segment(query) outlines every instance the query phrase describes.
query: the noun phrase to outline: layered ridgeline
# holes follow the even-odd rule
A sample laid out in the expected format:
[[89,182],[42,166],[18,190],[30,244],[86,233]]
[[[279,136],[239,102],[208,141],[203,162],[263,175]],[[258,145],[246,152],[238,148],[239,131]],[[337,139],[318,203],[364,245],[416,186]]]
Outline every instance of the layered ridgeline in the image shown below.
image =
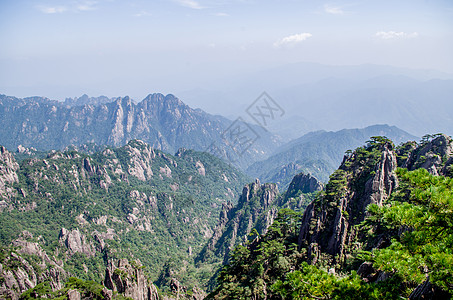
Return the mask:
[[[0,240],[1,244],[0,271],[0,298],[9,297],[15,299],[25,290],[36,287],[35,293],[46,293],[63,289],[60,294],[79,288],[99,295],[99,282],[105,282],[106,291],[127,295],[136,293],[146,294],[153,291],[151,282],[168,275],[169,288],[180,293],[187,287],[188,291],[208,280],[213,272],[207,264],[203,270],[195,270],[193,260],[213,235],[222,203],[237,200],[244,185],[248,180],[242,173],[210,154],[182,149],[173,155],[156,150],[139,140],[133,140],[123,147],[117,148],[107,147],[103,151],[90,155],[72,150],[64,152],[50,151],[45,158],[30,158],[18,161],[4,147],[0,147]],[[165,274],[164,265],[177,265],[173,274]],[[34,151],[22,149],[22,157]],[[183,283],[175,282],[174,275]],[[84,281],[93,279],[97,284]],[[69,278],[75,275],[79,280]]]
[[247,245],[236,247],[230,258],[229,263],[220,274],[217,287],[208,297],[216,299],[400,299],[449,299],[453,294],[453,185],[453,140],[445,135],[425,136],[421,143],[409,142],[397,147],[387,138],[375,137],[367,145],[347,154],[337,171],[332,174],[326,187],[306,209],[302,218],[290,210],[281,211],[265,234],[258,237]]
[[[272,225],[280,210],[285,209],[290,209],[296,214],[300,214],[315,196],[319,191],[323,190],[323,184],[315,178],[310,175],[300,173],[294,177],[287,191],[283,194],[279,194],[277,185],[268,183],[262,184],[257,178],[255,182],[245,186],[236,206],[230,202],[223,204],[218,223],[211,238],[196,258],[197,266],[200,267],[213,264],[219,267],[218,272],[222,264],[228,263],[231,252],[237,245],[246,244],[258,236],[266,233],[270,226]],[[215,279],[219,273],[212,274],[210,285],[209,284],[208,289],[215,287]]]
[[[33,97],[21,99],[0,94],[0,143],[9,149],[14,149],[20,145],[27,147],[33,147],[39,150],[62,149],[70,145],[78,146],[83,144],[92,143],[100,145],[123,146],[131,139],[140,139],[151,145],[153,148],[173,153],[182,147],[202,151],[207,151],[231,162],[237,166],[244,168],[254,162],[265,158],[280,144],[279,138],[258,126],[239,124],[220,116],[211,115],[199,109],[192,109],[173,95],[151,94],[136,105],[129,97],[109,99],[104,97],[92,98],[85,96],[75,99],[67,99],[65,103],[38,97]],[[247,128],[249,132],[245,135],[254,142],[246,145],[237,143],[232,127],[242,125],[241,133]]]
[[247,173],[254,177],[258,177],[261,181],[278,183],[280,188],[285,189],[291,181],[294,175],[300,172],[310,173],[324,182],[327,182],[330,175],[337,169],[341,162],[345,151],[352,149],[364,144],[371,136],[385,136],[389,138],[397,144],[411,140],[418,140],[418,138],[394,126],[382,125],[374,125],[361,129],[345,129],[334,132],[318,131],[309,133],[282,146],[275,150],[274,154],[266,160],[257,162],[247,168]]

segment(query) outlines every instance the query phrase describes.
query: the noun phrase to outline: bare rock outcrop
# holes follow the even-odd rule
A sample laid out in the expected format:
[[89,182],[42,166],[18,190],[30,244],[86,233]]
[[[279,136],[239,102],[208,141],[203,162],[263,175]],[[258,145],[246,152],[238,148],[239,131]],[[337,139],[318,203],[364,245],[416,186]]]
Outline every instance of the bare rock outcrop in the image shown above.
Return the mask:
[[[18,182],[18,176],[17,172],[19,169],[19,165],[16,161],[11,153],[4,147],[0,145],[0,199],[9,200],[15,192],[11,186],[13,183]],[[0,204],[0,211],[1,211],[8,206],[7,202]]]
[[[314,264],[321,253],[329,254],[334,262],[339,263],[343,262],[352,246],[357,233],[353,227],[363,221],[366,215],[366,207],[370,204],[382,205],[383,201],[388,198],[399,182],[394,172],[397,167],[396,156],[392,143],[386,143],[380,146],[380,157],[375,165],[369,165],[360,158],[354,153],[351,157],[346,157],[339,169],[333,176],[327,187],[326,193],[321,200],[317,199],[310,204],[304,212],[301,229],[299,236],[299,247],[307,247],[309,260]],[[370,160],[369,164],[374,163]]]
[[[48,282],[52,290],[55,291],[63,288],[65,279],[67,278],[67,274],[59,264],[52,258],[50,258],[37,242],[28,241],[34,237],[28,232],[24,231],[19,238],[12,243],[13,248],[0,262],[0,277],[4,279],[0,283],[0,299],[18,299],[21,294],[29,289],[33,288],[38,284],[45,281]],[[35,257],[38,261],[34,260],[33,262],[29,261],[26,257]]]
[[131,142],[126,146],[130,159],[129,163],[128,174],[132,175],[142,181],[149,180],[153,176],[153,172],[151,167],[153,160],[156,156],[155,151],[143,142],[139,140],[134,140],[136,141]]
[[88,242],[86,236],[80,233],[79,229],[74,229],[70,231],[64,228],[62,228],[59,235],[59,240],[61,244],[67,247],[70,254],[80,253],[84,254],[88,256],[94,256],[95,252],[94,248],[92,244]]
[[426,142],[418,147],[414,147],[413,151],[407,153],[407,160],[403,162],[402,167],[412,170],[419,168],[424,168],[434,175],[453,175],[452,169],[453,161],[453,139],[444,134],[433,135],[432,140]]
[[310,174],[309,174],[300,173],[295,176],[290,184],[288,189],[289,191],[293,190],[302,192],[303,193],[310,193],[320,191],[322,190],[324,186],[322,182],[321,182]]
[[278,195],[278,189],[276,184],[261,184],[257,178],[253,183],[244,186],[243,190],[238,202],[237,206],[233,207],[231,203],[224,203],[219,217],[219,221],[210,240],[197,258],[200,261],[207,261],[212,254],[227,259],[229,252],[239,243],[245,242],[249,233],[251,232],[253,228],[257,229],[260,234],[264,234],[272,223],[277,214],[277,209],[272,207],[276,202]]
[[126,297],[129,297],[135,300],[158,300],[159,298],[157,288],[146,278],[140,261],[129,262],[127,259],[121,259],[115,264],[111,263],[109,267],[106,270],[104,282],[105,287],[113,292],[117,292]]

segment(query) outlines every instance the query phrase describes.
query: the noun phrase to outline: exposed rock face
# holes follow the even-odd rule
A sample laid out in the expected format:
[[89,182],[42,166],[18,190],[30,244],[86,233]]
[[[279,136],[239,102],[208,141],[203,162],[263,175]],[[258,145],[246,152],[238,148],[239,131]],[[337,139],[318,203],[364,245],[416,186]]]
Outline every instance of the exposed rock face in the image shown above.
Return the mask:
[[74,229],[70,231],[64,228],[62,228],[59,236],[60,244],[65,245],[68,249],[70,254],[80,253],[84,254],[88,256],[94,256],[95,252],[94,248],[91,244],[87,242],[86,236],[80,233],[79,229]]
[[[4,281],[0,283],[0,299],[18,299],[21,294],[27,290],[34,287],[39,283],[44,281],[48,281],[53,291],[64,288],[64,282],[67,277],[66,272],[53,259],[48,256],[44,250],[40,247],[38,243],[27,241],[34,237],[28,232],[24,231],[19,239],[14,241],[12,246],[17,250],[4,258],[0,263],[0,277],[4,278]],[[39,264],[32,264],[21,256],[34,256],[41,260]]]
[[299,247],[307,247],[309,260],[314,264],[322,253],[329,255],[333,263],[342,263],[354,246],[354,242],[357,238],[357,233],[353,226],[362,222],[366,215],[366,209],[368,205],[373,204],[382,205],[385,200],[389,198],[398,185],[397,177],[394,172],[398,166],[413,170],[420,168],[424,168],[434,175],[453,175],[451,172],[453,160],[453,140],[448,136],[441,134],[433,137],[431,141],[426,141],[420,145],[414,142],[409,142],[395,150],[391,143],[380,144],[380,157],[370,158],[371,152],[359,157],[360,153],[356,151],[351,155],[345,157],[338,171],[333,174],[326,188],[326,194],[320,199],[313,201],[304,212],[299,239]]
[[318,179],[309,174],[300,173],[295,176],[294,177],[288,189],[289,191],[296,190],[294,191],[299,191],[303,193],[310,193],[320,191],[323,189],[324,185]]
[[[12,183],[18,182],[18,178],[17,171],[19,169],[19,165],[15,160],[12,154],[4,147],[0,145],[0,200],[7,200],[11,198],[15,192],[11,187]],[[0,211],[9,206],[8,205],[7,201],[0,201]]]
[[383,146],[381,158],[379,162],[376,166],[374,172],[376,174],[365,183],[365,190],[361,209],[364,211],[369,204],[373,204],[382,205],[383,201],[389,197],[393,190],[397,187],[398,183],[397,177],[394,173],[397,167],[396,155],[391,146],[387,144]]
[[397,185],[397,178],[394,172],[397,166],[395,153],[391,144],[387,143],[381,146],[381,154],[378,163],[373,167],[371,172],[364,167],[360,167],[361,162],[351,167],[346,166],[357,159],[356,154],[346,158],[340,167],[341,172],[334,173],[339,178],[331,177],[331,180],[344,180],[343,186],[335,192],[338,198],[329,194],[329,185],[325,196],[320,200],[313,201],[304,212],[299,239],[299,246],[306,246],[312,263],[316,263],[320,253],[330,254],[334,262],[343,262],[356,236],[354,225],[358,224],[364,220],[366,207],[370,204],[382,205],[383,200],[388,198]]
[[407,154],[408,159],[401,165],[409,170],[413,170],[419,168],[424,168],[434,175],[450,175],[451,169],[453,162],[452,153],[453,155],[453,142],[452,138],[444,134],[440,134],[432,140],[417,148]]
[[[210,115],[198,109],[192,109],[173,95],[150,94],[138,104],[134,103],[129,97],[110,99],[103,98],[93,99],[85,97],[75,100],[68,100],[69,105],[43,98],[37,97],[21,99],[0,94],[0,139],[3,145],[11,149],[16,149],[20,144],[23,148],[32,146],[40,150],[62,149],[69,145],[80,145],[88,143],[118,146],[126,144],[130,139],[140,139],[150,144],[153,148],[169,152],[173,152],[182,147],[203,151],[213,144],[220,149],[218,155],[223,155],[225,159],[232,155],[237,155],[223,134],[233,122],[222,117]],[[238,164],[245,166],[257,160],[265,158],[274,148],[280,144],[280,138],[271,134],[255,125],[254,129],[261,138],[256,141],[249,150],[238,157]]]
[[276,207],[271,207],[276,201],[278,194],[278,190],[276,184],[261,184],[258,179],[253,183],[249,184],[244,187],[240,198],[236,207],[232,207],[232,203],[223,204],[218,224],[215,229],[213,235],[204,249],[199,256],[197,260],[206,261],[212,253],[219,257],[223,257],[227,259],[229,251],[233,249],[235,245],[246,241],[248,234],[255,228],[261,233],[265,233],[276,217],[277,211]]
[[204,165],[199,161],[197,161],[196,164],[196,166],[200,175],[205,176],[206,176],[206,171]]
[[300,173],[294,176],[284,196],[279,198],[277,205],[280,209],[285,208],[289,208],[295,210],[304,210],[316,193],[322,191],[324,188],[324,184],[310,174]]
[[138,178],[139,180],[144,181],[149,180],[153,176],[153,172],[151,166],[153,160],[156,156],[154,150],[149,147],[141,141],[138,140],[133,143],[129,143],[126,147],[130,157],[128,172],[129,174]]
[[68,300],[81,300],[81,295],[79,291],[77,290],[68,290],[67,294],[68,298]]
[[141,263],[138,261],[131,263],[124,259],[120,259],[115,266],[113,263],[106,269],[104,284],[108,289],[121,294],[126,297],[130,297],[135,300],[158,300],[159,296],[156,288],[145,276]]
[[198,286],[193,287],[191,291],[188,290],[187,287],[182,285],[176,278],[171,278],[170,283],[170,290],[172,294],[172,296],[165,296],[164,295],[163,300],[174,300],[179,299],[184,300],[182,299],[193,300],[201,300],[205,298],[207,294],[197,287]]

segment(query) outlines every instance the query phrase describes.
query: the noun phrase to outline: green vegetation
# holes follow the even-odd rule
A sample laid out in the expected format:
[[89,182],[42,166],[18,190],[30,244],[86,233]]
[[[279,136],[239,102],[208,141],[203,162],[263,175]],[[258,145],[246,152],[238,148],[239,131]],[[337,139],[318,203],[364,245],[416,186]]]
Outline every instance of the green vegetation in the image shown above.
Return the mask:
[[229,264],[224,267],[218,278],[218,287],[209,297],[215,299],[251,299],[254,297],[258,299],[264,298],[264,295],[271,296],[273,293],[270,286],[283,276],[292,269],[290,268],[302,262],[303,255],[301,255],[297,249],[297,228],[296,224],[301,215],[289,209],[286,209],[279,212],[278,216],[266,234],[255,238],[252,242],[244,246],[240,245],[236,247],[234,251],[230,257]]
[[[357,233],[349,236],[351,245],[344,263],[338,263],[337,257],[333,260],[328,253],[322,252],[333,232],[329,223],[334,221],[338,213],[338,202],[345,197],[350,197],[349,201],[362,198],[365,183],[376,174],[375,169],[380,162],[384,146],[391,151],[395,147],[384,137],[373,137],[365,147],[360,147],[354,152],[348,154],[348,158],[338,170],[332,174],[324,192],[320,193],[314,201],[315,215],[323,215],[322,223],[316,223],[317,218],[309,220],[310,234],[316,234],[318,244],[307,245],[305,240],[297,245],[300,228],[300,214],[286,210],[280,212],[279,216],[266,234],[257,236],[250,243],[236,247],[229,261],[218,277],[218,287],[208,296],[212,299],[405,299],[417,288],[428,282],[433,285],[428,290],[443,299],[451,299],[453,292],[453,178],[432,175],[425,169],[410,171],[401,168],[396,171],[399,185],[381,207],[375,204],[368,206],[366,213],[352,203],[352,209],[340,213],[354,226],[347,229]],[[410,155],[420,150],[412,141],[397,148],[400,165]],[[317,263],[310,265],[311,258],[306,254],[318,248]],[[359,276],[355,271],[363,263],[364,267]]]
[[26,291],[20,296],[20,300],[28,300],[42,298],[62,300],[64,299],[68,299],[67,295],[70,290],[77,290],[81,295],[81,299],[92,299],[99,300],[106,299],[102,293],[103,286],[93,281],[86,281],[78,278],[70,277],[66,283],[64,288],[53,292],[48,282],[43,282],[39,284],[33,288]]
[[[453,178],[448,177],[451,172],[451,157],[441,135],[425,137],[421,144],[410,142],[397,147],[386,137],[374,136],[362,147],[348,153],[339,169],[333,172],[324,190],[318,193],[303,193],[295,183],[285,194],[279,194],[275,185],[253,183],[248,185],[244,196],[222,216],[221,230],[215,231],[222,202],[237,198],[246,179],[243,175],[210,155],[183,149],[174,156],[158,151],[139,141],[133,141],[123,148],[105,148],[102,152],[91,155],[70,151],[53,153],[45,159],[26,159],[20,162],[19,181],[12,186],[16,193],[9,203],[14,209],[0,212],[0,262],[4,271],[23,269],[23,258],[42,279],[36,287],[22,294],[21,299],[41,297],[64,299],[70,290],[78,290],[84,298],[101,299],[104,270],[111,259],[127,258],[136,269],[142,263],[146,275],[162,288],[161,294],[170,294],[168,287],[173,278],[177,278],[191,294],[193,287],[214,288],[207,298],[219,299],[405,299],[423,283],[432,285],[431,290],[446,298],[453,296]],[[49,255],[62,262],[69,278],[61,291],[52,291],[46,277],[49,266],[43,267],[43,254],[23,254],[13,241],[36,243]],[[113,273],[123,279],[134,280],[135,276],[117,268]],[[434,176],[424,169],[415,169],[424,162],[431,163],[430,172],[443,175]],[[72,234],[79,245],[73,247],[62,235]],[[410,170],[395,167],[395,157],[398,165],[407,166]],[[310,209],[303,215],[303,211],[311,199]],[[211,245],[209,239],[213,234],[216,238]],[[114,295],[114,299],[122,299],[122,295]]]
[[404,169],[399,169],[397,173],[400,180],[400,188],[389,204],[385,206],[372,205],[367,209],[371,215],[368,221],[380,226],[385,226],[403,233],[393,236],[391,246],[373,251],[371,258],[374,262],[374,266],[381,270],[392,273],[396,273],[409,283],[419,284],[427,279],[434,284],[453,294],[453,178],[431,175],[424,169],[420,169],[410,172]]
[[260,236],[247,245],[236,247],[231,257],[229,264],[224,267],[218,278],[218,287],[209,295],[208,299],[344,299],[399,299],[403,292],[400,287],[401,281],[399,277],[395,276],[389,280],[375,284],[369,284],[363,281],[355,272],[337,275],[319,267],[307,264],[306,249],[298,249],[297,240],[299,226],[300,214],[288,209],[280,210],[278,217],[265,235]]
[[[210,154],[188,150],[181,151],[175,156],[158,151],[139,141],[133,141],[121,148],[107,148],[93,155],[84,154],[73,150],[62,152],[49,153],[44,159],[32,158],[21,160],[18,172],[19,181],[11,187],[18,193],[10,202],[14,209],[10,211],[6,210],[0,213],[0,249],[9,249],[11,242],[19,238],[24,230],[33,236],[20,238],[29,242],[37,242],[48,255],[64,262],[64,269],[70,274],[84,280],[102,281],[105,273],[105,267],[109,260],[123,258],[140,260],[151,280],[156,280],[163,269],[163,262],[172,260],[175,267],[172,271],[172,276],[176,276],[181,283],[190,286],[201,285],[209,280],[205,269],[200,269],[200,275],[194,265],[194,256],[200,251],[217,222],[221,203],[227,201],[235,201],[248,179],[245,175]],[[70,231],[77,229],[83,238],[81,242],[88,253],[72,253],[59,237],[62,227]],[[148,166],[153,174],[141,180],[133,174]],[[207,271],[214,273],[210,266]]]

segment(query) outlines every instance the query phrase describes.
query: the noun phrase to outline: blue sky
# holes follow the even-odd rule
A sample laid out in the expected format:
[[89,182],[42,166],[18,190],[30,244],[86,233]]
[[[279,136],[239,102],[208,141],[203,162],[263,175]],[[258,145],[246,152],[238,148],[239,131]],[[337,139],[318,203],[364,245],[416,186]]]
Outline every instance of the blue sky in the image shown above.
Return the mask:
[[129,95],[139,100],[152,92],[168,93],[193,88],[203,88],[211,80],[297,62],[313,62],[336,65],[379,64],[413,68],[433,69],[453,73],[453,1],[447,0],[374,1],[358,0],[347,1],[247,0],[172,0],[138,1],[101,0],[93,1],[23,0],[9,1],[1,0],[0,5],[0,93],[22,97],[38,95],[61,100],[86,93],[95,96],[102,94],[109,96]]

